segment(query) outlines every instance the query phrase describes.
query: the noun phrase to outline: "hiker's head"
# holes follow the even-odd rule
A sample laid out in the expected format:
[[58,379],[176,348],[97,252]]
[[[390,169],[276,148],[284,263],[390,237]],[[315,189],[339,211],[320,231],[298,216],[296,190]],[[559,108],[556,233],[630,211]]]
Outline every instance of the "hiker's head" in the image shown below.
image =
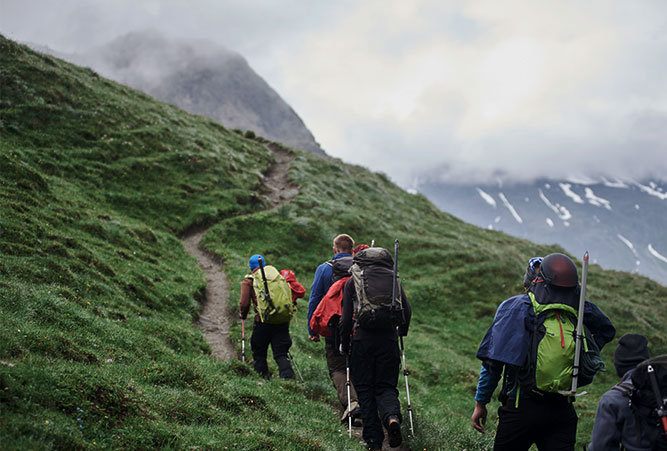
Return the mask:
[[251,271],[253,271],[258,268],[260,267],[259,260],[261,259],[264,266],[266,265],[266,261],[263,256],[259,254],[256,254],[249,258],[249,266]]
[[352,254],[353,255],[355,255],[362,250],[370,248],[370,246],[366,244],[359,244],[353,249]]
[[622,336],[614,353],[614,364],[618,377],[623,377],[627,371],[634,369],[637,365],[650,357],[648,349],[648,339],[643,335],[630,333]]
[[335,253],[339,253],[343,252],[347,253],[351,253],[355,245],[354,240],[347,234],[340,234],[334,238],[333,243],[333,249]]
[[564,288],[574,288],[578,286],[578,276],[576,266],[572,260],[565,255],[559,253],[555,253],[545,256],[540,265],[540,273],[545,282],[553,286]]
[[524,279],[524,288],[529,288],[533,281],[538,275],[540,266],[543,259],[542,257],[534,257],[529,260]]

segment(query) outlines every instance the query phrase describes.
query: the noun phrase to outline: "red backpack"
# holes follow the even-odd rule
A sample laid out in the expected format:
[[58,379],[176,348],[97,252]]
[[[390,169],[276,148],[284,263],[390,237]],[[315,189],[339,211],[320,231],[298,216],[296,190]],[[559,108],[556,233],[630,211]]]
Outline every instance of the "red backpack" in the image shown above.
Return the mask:
[[[315,334],[327,337],[332,336],[331,323],[333,318],[335,320],[340,317],[341,313],[344,285],[350,277],[344,277],[333,283],[318,305],[311,318],[309,326]],[[333,328],[336,326],[332,324]]]
[[306,291],[302,284],[299,283],[293,271],[285,269],[279,272],[289,285],[291,290],[292,300],[295,304],[297,299],[304,297]]

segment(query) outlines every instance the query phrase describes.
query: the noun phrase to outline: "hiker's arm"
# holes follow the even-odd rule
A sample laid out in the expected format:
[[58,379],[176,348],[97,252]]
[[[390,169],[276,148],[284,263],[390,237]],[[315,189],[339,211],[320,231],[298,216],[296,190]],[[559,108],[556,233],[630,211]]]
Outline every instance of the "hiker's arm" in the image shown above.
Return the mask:
[[493,394],[502,376],[502,366],[496,367],[497,365],[483,364],[480,373],[475,398],[476,401],[482,404],[488,404],[491,400]]
[[472,416],[472,423],[474,428],[481,433],[485,432],[484,426],[485,426],[487,415],[487,411],[486,404],[482,404],[476,401],[474,410]]
[[252,279],[245,278],[241,283],[240,289],[239,312],[239,318],[245,320],[248,315],[250,307],[252,290],[253,290],[252,283]]
[[341,343],[341,350],[343,354],[347,354],[349,351],[350,340],[353,327],[353,299],[355,295],[355,291],[354,284],[351,278],[345,283],[343,291],[342,307],[341,316],[339,323],[339,335]]
[[502,374],[502,366],[500,366],[500,371],[492,365],[484,365],[483,363],[480,373],[475,400],[475,406],[472,417],[472,424],[475,429],[481,433],[485,432],[484,426],[486,422],[487,414],[486,404],[489,403]]
[[600,350],[613,339],[616,333],[616,329],[615,328],[607,316],[592,302],[586,301],[585,303],[584,316],[584,321],[586,325],[590,329],[594,336]]
[[324,296],[330,284],[331,274],[332,269],[330,265],[324,263],[317,268],[311,288],[309,301],[308,305],[307,320],[306,324],[311,341],[319,341],[319,336],[313,332],[309,325],[311,318],[319,303]]

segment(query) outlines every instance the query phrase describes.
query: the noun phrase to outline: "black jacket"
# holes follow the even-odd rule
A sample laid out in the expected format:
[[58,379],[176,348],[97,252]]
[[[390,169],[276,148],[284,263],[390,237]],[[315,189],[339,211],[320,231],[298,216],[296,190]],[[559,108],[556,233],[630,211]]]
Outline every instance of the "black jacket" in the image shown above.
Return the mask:
[[386,329],[365,329],[361,327],[355,327],[353,318],[354,306],[357,302],[356,297],[356,292],[353,279],[351,278],[346,283],[344,287],[342,305],[342,312],[339,324],[339,329],[342,351],[346,353],[349,351],[350,338],[355,341],[371,337],[376,338],[386,338],[394,341],[398,341],[398,335],[405,336],[407,335],[411,317],[411,308],[404,291],[401,285],[401,294],[402,306],[405,317],[405,321],[403,325],[399,327],[398,332],[396,328],[390,327]]

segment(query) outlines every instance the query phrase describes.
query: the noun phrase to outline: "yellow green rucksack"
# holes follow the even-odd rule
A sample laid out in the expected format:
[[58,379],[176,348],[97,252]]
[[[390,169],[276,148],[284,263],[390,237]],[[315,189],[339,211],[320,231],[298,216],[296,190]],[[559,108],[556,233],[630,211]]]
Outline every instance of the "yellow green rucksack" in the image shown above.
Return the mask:
[[531,291],[529,294],[536,317],[536,322],[543,327],[536,327],[533,338],[536,349],[531,350],[535,353],[535,387],[540,390],[554,393],[571,390],[576,340],[576,334],[577,312],[571,306],[563,304],[540,304]]
[[[291,291],[289,285],[275,267],[267,264],[247,277],[253,278],[253,286],[257,302],[257,311],[260,317],[261,322],[269,324],[280,324],[289,322],[296,308],[292,301]],[[268,297],[267,294],[267,286],[268,288]]]

